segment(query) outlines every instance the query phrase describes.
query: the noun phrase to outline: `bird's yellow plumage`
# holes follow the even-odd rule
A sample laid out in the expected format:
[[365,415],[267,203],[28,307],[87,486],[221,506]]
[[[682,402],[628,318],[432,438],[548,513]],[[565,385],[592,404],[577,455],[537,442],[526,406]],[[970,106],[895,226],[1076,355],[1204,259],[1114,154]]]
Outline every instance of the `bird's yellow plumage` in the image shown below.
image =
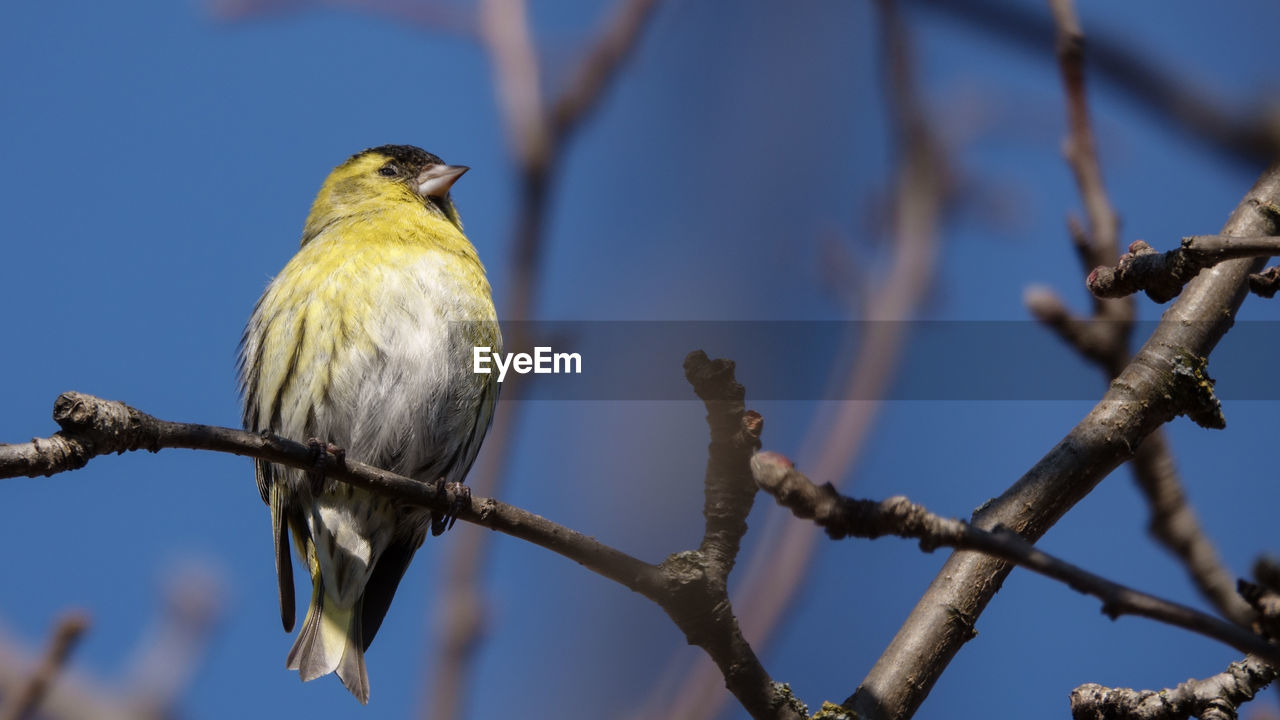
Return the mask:
[[[339,446],[350,458],[428,482],[461,482],[470,468],[491,419],[498,392],[493,376],[472,373],[470,359],[473,346],[502,347],[484,266],[465,235],[448,191],[466,168],[446,165],[437,157],[412,146],[384,146],[359,153],[334,170],[322,185],[305,224],[300,250],[272,282],[253,311],[242,343],[240,363],[246,428]],[[358,700],[369,699],[363,655],[382,621],[401,576],[429,528],[438,534],[450,519],[308,473],[257,462],[258,488],[271,511],[283,624],[290,631],[294,621],[292,567],[287,546],[290,533],[312,578],[312,602],[287,664],[306,680],[336,671]]]

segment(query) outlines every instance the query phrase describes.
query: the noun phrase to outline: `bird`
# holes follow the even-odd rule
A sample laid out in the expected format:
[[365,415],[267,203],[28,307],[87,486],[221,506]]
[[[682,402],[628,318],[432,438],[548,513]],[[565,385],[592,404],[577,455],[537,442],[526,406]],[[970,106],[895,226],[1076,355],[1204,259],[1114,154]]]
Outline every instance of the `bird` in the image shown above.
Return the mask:
[[[475,346],[501,353],[502,340],[489,282],[477,251],[466,235],[449,191],[467,169],[412,145],[385,145],[360,151],[332,170],[320,188],[304,224],[299,250],[269,284],[252,311],[240,344],[238,367],[245,430],[295,439],[425,483],[462,483],[472,465],[493,418],[499,390],[495,375],[474,373],[470,360]],[[399,583],[428,530],[436,536],[452,524],[457,512],[437,513],[307,471],[255,459],[257,489],[270,511],[281,618],[286,633],[294,630],[295,604],[290,538],[313,583],[310,605],[285,664],[306,682],[334,672],[362,705],[369,702],[369,682],[364,656],[383,621]]]

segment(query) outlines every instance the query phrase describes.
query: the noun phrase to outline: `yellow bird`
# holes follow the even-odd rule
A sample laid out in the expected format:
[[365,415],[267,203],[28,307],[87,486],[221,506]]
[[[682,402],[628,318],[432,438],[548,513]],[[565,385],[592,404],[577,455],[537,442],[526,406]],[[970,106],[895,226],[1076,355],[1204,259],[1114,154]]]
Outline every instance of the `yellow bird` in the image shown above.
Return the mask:
[[[320,189],[306,221],[299,251],[267,288],[251,314],[241,344],[239,367],[245,429],[338,446],[347,457],[426,482],[461,482],[467,476],[491,421],[498,392],[495,375],[472,372],[473,347],[486,346],[501,353],[501,336],[484,269],[450,198],[450,189],[468,167],[446,165],[439,157],[413,146],[389,145],[361,151],[333,170]],[[299,470],[256,460],[257,487],[270,509],[282,619],[286,631],[293,631],[295,607],[289,532],[312,578],[312,598],[302,627],[286,663],[306,681],[334,672],[362,704],[370,695],[364,654],[383,621],[396,588],[428,528],[439,535],[453,518]]]

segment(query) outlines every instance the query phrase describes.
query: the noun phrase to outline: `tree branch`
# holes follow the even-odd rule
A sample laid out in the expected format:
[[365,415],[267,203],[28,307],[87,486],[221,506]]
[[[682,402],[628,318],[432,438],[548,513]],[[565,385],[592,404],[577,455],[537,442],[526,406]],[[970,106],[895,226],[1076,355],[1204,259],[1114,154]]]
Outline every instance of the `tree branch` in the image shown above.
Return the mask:
[[[910,36],[892,2],[880,2],[878,8],[882,27],[880,52],[887,113],[896,155],[892,177],[890,257],[886,271],[874,275],[878,282],[863,308],[856,356],[831,388],[827,396],[865,398],[867,402],[837,403],[830,414],[814,417],[801,454],[814,457],[813,466],[822,477],[848,478],[881,407],[880,399],[891,382],[908,339],[904,329],[930,291],[936,269],[940,221],[952,193],[951,170],[916,82]],[[738,617],[744,631],[760,649],[768,644],[802,590],[817,544],[812,533],[790,521],[774,527],[776,516],[768,519],[763,538],[755,542],[736,590]],[[718,690],[718,669],[703,662],[686,671],[678,658],[672,658],[670,674],[681,673],[679,688],[654,687],[640,717],[707,719],[720,715],[727,696]]]
[[1200,680],[1188,680],[1173,688],[1156,691],[1109,688],[1092,683],[1080,686],[1071,692],[1071,709],[1073,720],[1169,720],[1193,716],[1205,720],[1235,720],[1238,708],[1253,697],[1276,677],[1275,668],[1259,658],[1251,655],[1241,661],[1233,663],[1223,673]]
[[[529,320],[537,298],[539,273],[544,246],[548,212],[566,146],[580,123],[596,106],[634,48],[657,5],[657,0],[621,0],[614,17],[574,73],[566,90],[546,110],[538,58],[524,0],[482,0],[478,32],[493,64],[495,92],[517,168],[518,204],[513,229],[507,297],[500,314],[506,320]],[[441,646],[425,707],[439,720],[459,718],[472,656],[483,630],[482,578],[489,543],[487,534],[464,530],[444,570],[446,582],[442,584],[438,627],[442,628]],[[514,402],[500,403],[483,453],[469,479],[479,493],[498,494],[518,420]],[[533,344],[520,323],[506,340],[507,347],[519,350]],[[505,400],[518,399],[525,385],[517,380],[504,389]]]
[[1131,462],[1135,482],[1145,498],[1151,513],[1148,529],[1151,535],[1178,559],[1200,594],[1214,606],[1222,616],[1241,626],[1248,627],[1254,621],[1254,614],[1236,590],[1236,577],[1225,564],[1205,531],[1188,499],[1165,434],[1161,428],[1143,440]]
[[722,359],[711,361],[703,351],[688,354],[684,362],[685,376],[708,410],[707,422],[712,432],[706,471],[704,515],[706,520],[704,535],[699,549],[709,570],[724,584],[736,561],[741,541],[747,530],[746,520],[754,502],[756,490],[749,467],[750,456],[759,449],[763,420],[759,413],[745,410],[745,389],[734,378],[734,362]]
[[[1119,220],[1106,192],[1090,117],[1085,80],[1085,40],[1071,0],[1049,0],[1056,26],[1056,52],[1066,98],[1068,134],[1063,143],[1063,153],[1074,177],[1086,210],[1087,229],[1072,217],[1068,217],[1068,229],[1078,256],[1085,270],[1113,261],[1118,252]],[[1093,298],[1093,316],[1087,320],[1078,319],[1050,289],[1028,290],[1025,303],[1033,315],[1086,357],[1104,367],[1110,379],[1120,372],[1129,359],[1129,344],[1135,312],[1133,300]]]
[[[1179,248],[1163,253],[1156,252],[1150,245],[1140,240],[1134,241],[1115,266],[1099,266],[1088,275],[1087,287],[1095,296],[1108,298],[1121,297],[1143,290],[1154,302],[1163,303],[1177,296],[1188,282],[1204,269],[1226,261],[1244,258],[1266,258],[1280,253],[1280,237],[1239,237],[1223,235],[1203,235],[1183,238]],[[1280,218],[1280,207],[1263,208]]]
[[1071,0],[1049,0],[1056,24],[1056,50],[1067,101],[1069,133],[1063,144],[1063,153],[1074,175],[1085,205],[1088,220],[1087,245],[1088,254],[1094,261],[1090,266],[1109,261],[1117,251],[1119,221],[1106,192],[1089,114],[1084,71],[1084,38]]
[[1123,586],[1040,551],[1020,535],[998,525],[987,531],[959,520],[940,517],[898,495],[881,502],[854,499],[841,495],[829,483],[819,486],[793,467],[789,460],[777,453],[763,452],[752,457],[752,468],[757,484],[800,519],[811,519],[833,539],[856,537],[873,539],[887,535],[918,539],[926,553],[941,547],[980,551],[1064,583],[1076,591],[1102,599],[1102,612],[1114,620],[1123,615],[1139,615],[1200,634],[1248,653],[1255,653],[1274,663],[1280,660],[1280,647],[1273,646],[1261,636],[1198,610]]
[[0,709],[0,720],[20,720],[34,716],[46,694],[57,679],[75,646],[89,625],[88,617],[78,611],[64,615],[58,623],[45,655],[24,684],[5,697]]
[[[1152,512],[1148,531],[1180,560],[1198,590],[1226,617],[1246,627],[1254,615],[1235,591],[1234,577],[1224,565],[1189,504],[1163,430],[1157,429],[1144,440],[1131,462],[1133,475]],[[1084,72],[1084,38],[1071,0],[1049,0],[1057,32],[1057,53],[1067,99],[1069,133],[1064,152],[1072,169],[1089,218],[1089,231],[1085,231],[1073,218],[1068,218],[1068,229],[1085,271],[1117,260],[1120,225],[1103,188],[1099,159],[1089,119]],[[1135,297],[1103,298],[1093,295],[1093,317],[1082,320],[1069,310],[1055,292],[1045,288],[1029,288],[1024,299],[1032,314],[1084,357],[1100,367],[1108,381],[1117,376],[1130,361],[1130,344],[1136,307]]]
[[[759,720],[800,720],[805,713],[785,685],[774,683],[741,633],[727,595],[727,583],[755,490],[747,459],[758,447],[763,418],[743,407],[744,391],[734,378],[732,361],[711,360],[699,350],[686,359],[686,374],[707,407],[712,440],[707,472],[707,533],[700,550],[677,553],[655,567],[582,534],[521,509],[487,498],[472,496],[457,515],[462,520],[523,539],[561,555],[654,601],[670,616],[692,644],[702,647],[722,670],[726,684],[750,714]],[[54,419],[63,430],[52,436],[21,444],[0,445],[0,477],[48,475],[81,468],[96,456],[129,451],[180,448],[231,453],[307,470],[412,504],[446,511],[468,495],[457,484],[442,486],[424,483],[280,437],[220,427],[163,421],[122,403],[68,391],[55,401]]]
[[[1159,123],[1168,125],[1229,159],[1256,167],[1280,154],[1280,138],[1273,115],[1260,111],[1233,113],[1223,110],[1224,102],[1188,83],[1184,73],[1169,72],[1163,64],[1155,62],[1134,51],[1128,41],[1092,34],[1089,46],[1089,63],[1097,78],[1123,93]],[[1002,0],[913,0],[915,4],[925,6],[963,23],[977,31],[989,34],[1027,51],[1038,59],[1043,57],[1043,49],[1053,42],[1055,27],[1050,19],[1027,4]]]
[[[34,439],[28,443],[0,446],[0,478],[48,475],[81,468],[96,456],[144,449],[153,452],[166,448],[208,450],[256,458],[291,467],[322,472],[327,476],[407,503],[446,512],[464,495],[456,485],[440,488],[358,462],[340,459],[334,455],[278,436],[214,426],[163,421],[127,405],[76,392],[62,393],[54,404],[54,419],[63,430],[51,437]],[[489,498],[475,497],[458,514],[459,519],[535,543],[646,596],[655,595],[661,585],[656,568],[582,534],[524,510]]]
[[[1092,411],[1016,483],[974,516],[973,525],[988,529],[1002,524],[1034,542],[1118,464],[1131,457],[1146,435],[1187,408],[1185,372],[1179,382],[1177,366],[1202,362],[1229,328],[1246,293],[1245,278],[1259,268],[1261,262],[1241,260],[1222,263],[1206,271],[1189,284],[1134,359],[1110,385],[1108,391]],[[1011,568],[1006,562],[983,555],[959,550],[949,559],[849,703],[865,718],[909,718],[960,647],[972,636],[974,624]],[[1280,165],[1274,165],[1265,172],[1228,219],[1222,234],[1237,236],[1273,235],[1278,231],[1272,215],[1261,208],[1280,202]]]
[[727,360],[711,360],[700,350],[688,355],[684,364],[686,377],[706,406],[711,436],[705,484],[705,505],[706,529],[699,551],[672,554],[662,565],[663,572],[675,583],[674,601],[663,607],[692,643],[704,649],[718,666],[728,688],[754,717],[802,718],[806,713],[783,686],[773,682],[742,634],[727,591],[727,581],[737,555],[756,490],[750,467],[750,457],[759,447],[763,421],[760,414],[744,410],[745,389],[734,378],[734,364]]

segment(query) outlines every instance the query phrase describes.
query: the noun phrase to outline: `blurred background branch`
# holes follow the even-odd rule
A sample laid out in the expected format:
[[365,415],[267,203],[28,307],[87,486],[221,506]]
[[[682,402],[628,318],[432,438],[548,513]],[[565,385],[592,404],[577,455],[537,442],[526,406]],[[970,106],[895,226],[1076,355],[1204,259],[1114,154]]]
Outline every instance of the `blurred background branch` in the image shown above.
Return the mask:
[[41,663],[33,668],[13,639],[0,635],[0,718],[36,718],[47,720],[167,720],[181,716],[180,703],[210,651],[214,631],[222,617],[224,589],[218,575],[201,563],[188,561],[164,580],[162,611],[138,640],[124,678],[116,683],[91,678],[67,668],[70,654],[89,625],[88,617],[79,611],[63,615]]
[[56,683],[62,670],[81,635],[88,629],[89,621],[86,615],[78,611],[64,614],[58,622],[44,655],[39,664],[33,669],[25,681],[5,689],[2,695],[4,701],[0,706],[0,720],[24,720],[34,715],[52,686]]
[[[1152,122],[1172,125],[1191,141],[1204,144],[1225,156],[1253,167],[1259,167],[1280,153],[1280,121],[1274,106],[1258,106],[1240,111],[1193,84],[1170,68],[1139,53],[1128,43],[1095,30],[1090,35],[1087,53],[1087,66],[1098,81],[1120,92],[1147,112]],[[913,4],[941,13],[975,31],[991,35],[1004,43],[1027,51],[1033,60],[1044,59],[1043,49],[1054,46],[1058,33],[1053,16],[1033,8],[1034,4],[992,0],[908,0]]]
[[[841,486],[848,482],[877,415],[885,389],[891,385],[906,342],[905,331],[933,286],[939,240],[937,232],[951,192],[951,171],[942,148],[929,123],[929,114],[917,88],[908,33],[891,0],[877,2],[880,20],[882,89],[895,143],[895,166],[891,179],[888,267],[869,283],[859,322],[848,325],[861,331],[857,353],[843,370],[837,366],[828,397],[860,399],[856,402],[841,402],[837,409],[814,415],[800,456],[812,460],[813,474]],[[761,651],[768,648],[803,589],[820,539],[809,527],[772,514],[748,557],[743,580],[734,589],[742,632]],[[674,690],[661,684],[651,689],[637,717],[694,720],[719,717],[729,697],[717,667],[696,657],[690,670],[678,674],[685,679]],[[674,675],[688,660],[678,655],[670,660],[664,676]]]

